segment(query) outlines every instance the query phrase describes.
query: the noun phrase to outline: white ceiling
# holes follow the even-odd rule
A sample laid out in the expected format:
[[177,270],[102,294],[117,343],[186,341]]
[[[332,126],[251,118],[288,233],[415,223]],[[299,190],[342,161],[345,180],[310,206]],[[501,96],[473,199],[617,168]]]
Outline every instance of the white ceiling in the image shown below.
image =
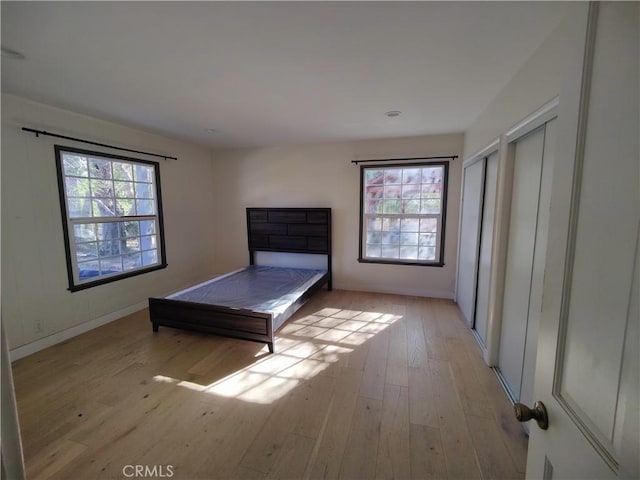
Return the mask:
[[[2,46],[22,52],[24,61],[2,57],[2,90],[72,110],[166,134],[213,147],[261,146],[294,143],[378,138],[465,131],[571,8],[567,3],[547,2],[1,2]],[[383,115],[392,109],[404,112],[394,119]]]

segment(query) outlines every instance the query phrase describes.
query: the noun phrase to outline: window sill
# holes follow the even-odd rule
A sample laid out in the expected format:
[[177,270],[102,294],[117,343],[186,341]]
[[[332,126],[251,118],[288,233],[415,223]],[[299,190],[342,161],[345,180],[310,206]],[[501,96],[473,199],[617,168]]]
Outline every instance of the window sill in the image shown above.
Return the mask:
[[358,258],[358,263],[384,264],[389,265],[410,266],[433,267],[443,267],[445,264],[441,262],[420,262],[412,261],[392,260],[378,259],[380,260],[372,259]]
[[121,274],[98,279],[94,281],[78,284],[76,285],[71,283],[68,289],[69,291],[74,292],[117,281],[127,278],[136,276],[165,268],[168,266],[166,263],[147,268],[133,271]]

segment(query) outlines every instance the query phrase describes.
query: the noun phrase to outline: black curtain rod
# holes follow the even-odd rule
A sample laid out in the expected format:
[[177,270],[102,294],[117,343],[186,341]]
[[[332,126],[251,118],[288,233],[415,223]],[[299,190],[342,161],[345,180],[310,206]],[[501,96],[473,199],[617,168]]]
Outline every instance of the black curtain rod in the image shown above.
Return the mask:
[[168,159],[177,160],[177,157],[170,156],[152,153],[136,150],[119,147],[110,145],[77,138],[50,133],[46,131],[32,129],[26,127],[22,127],[23,131],[34,133],[38,138],[40,134],[41,135],[49,136],[73,141],[94,145],[118,150],[141,154],[162,158],[166,160]]
[[362,163],[377,162],[400,161],[422,160],[443,159],[449,159],[454,160],[458,158],[458,155],[450,155],[446,156],[437,156],[419,157],[403,158],[381,159],[354,160],[350,162],[356,164]]

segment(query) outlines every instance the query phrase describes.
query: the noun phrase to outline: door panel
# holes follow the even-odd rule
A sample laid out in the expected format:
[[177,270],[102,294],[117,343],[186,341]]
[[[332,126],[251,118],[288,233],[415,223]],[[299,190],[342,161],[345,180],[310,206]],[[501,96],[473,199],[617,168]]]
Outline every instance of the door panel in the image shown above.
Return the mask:
[[480,216],[482,204],[484,177],[484,158],[466,167],[464,171],[464,180],[462,204],[460,242],[457,286],[456,295],[456,300],[468,324],[473,327],[475,306],[478,250],[479,242]]
[[496,151],[486,159],[485,172],[485,182],[483,208],[481,231],[480,249],[478,265],[476,309],[474,327],[478,336],[484,345],[486,345],[487,339],[488,313],[490,278],[490,272],[493,242],[493,232],[497,184],[498,154]]
[[640,462],[638,458],[638,452],[640,452],[640,377],[639,373],[640,367],[640,311],[639,306],[640,284],[640,255],[638,241],[640,241],[640,230],[637,236],[635,257],[635,271],[631,287],[625,344],[623,349],[622,368],[618,396],[618,406],[613,435],[613,448],[619,457],[621,473],[628,478],[640,478]]
[[[640,7],[637,2],[621,3],[591,4],[585,72],[579,123],[573,134],[575,156],[562,155],[567,161],[558,162],[554,174],[551,216],[536,370],[535,399],[546,403],[550,421],[549,430],[531,429],[527,471],[528,478],[537,478],[552,470],[554,478],[638,478],[640,442],[638,383],[640,360],[638,348],[638,246],[640,225],[639,70]],[[560,137],[568,137],[572,127],[568,125]],[[571,192],[569,206],[564,205],[567,190]]]
[[[630,193],[638,190],[638,159],[616,158],[616,170],[603,167],[601,160],[609,154],[607,142],[592,142],[587,140],[577,222],[570,296],[567,307],[566,317],[561,319],[561,327],[566,331],[564,342],[559,346],[562,350],[556,392],[576,413],[602,441],[611,444],[614,425],[629,300],[629,282],[632,277],[637,225],[637,198],[630,197]],[[607,102],[608,98],[592,98],[591,108],[596,112],[605,107],[597,101]],[[598,121],[594,119],[590,126],[595,127]],[[600,393],[593,396],[594,389]]]
[[531,294],[533,266],[543,159],[545,127],[543,126],[515,142],[513,185],[509,230],[507,260],[505,272],[505,283],[499,356],[498,366],[503,380],[515,401],[520,398],[529,306]]
[[555,160],[556,130],[557,119],[546,123],[545,132],[538,212],[530,293],[523,365],[522,381],[518,400],[522,403],[529,405],[534,403],[533,391],[534,387],[535,368],[543,286],[550,208],[550,196],[553,167]]
[[[618,30],[617,25],[627,23],[619,10],[604,4],[600,6],[599,30],[596,36],[596,55],[594,59],[593,88],[590,96],[584,155],[576,210],[575,241],[573,245],[572,271],[568,278],[570,289],[567,293],[565,307],[559,323],[564,340],[560,344],[554,393],[560,402],[581,425],[584,433],[601,449],[601,453],[614,459],[613,439],[624,343],[628,320],[630,285],[633,274],[635,248],[638,224],[638,160],[637,137],[633,138],[629,127],[633,125],[634,109],[624,105],[628,100],[618,96],[617,121],[612,122],[608,114],[615,105],[616,98],[609,90],[624,91],[625,82],[630,88],[634,75],[616,78],[610,74],[616,67],[624,38],[624,30]],[[614,168],[603,168],[602,159],[610,156],[615,151]],[[637,129],[638,98],[636,94],[635,125]],[[627,132],[628,143],[619,137]],[[607,84],[607,92],[596,88]],[[621,124],[626,114],[627,125]]]

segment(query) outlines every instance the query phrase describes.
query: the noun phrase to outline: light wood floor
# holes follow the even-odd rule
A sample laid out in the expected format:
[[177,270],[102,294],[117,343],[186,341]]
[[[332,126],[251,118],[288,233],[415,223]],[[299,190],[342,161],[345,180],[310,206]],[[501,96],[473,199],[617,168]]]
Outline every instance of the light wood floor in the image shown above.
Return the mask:
[[126,478],[145,465],[156,478],[192,479],[243,478],[350,478],[523,479],[528,442],[494,374],[482,361],[477,344],[451,301],[342,291],[320,292],[279,331],[273,356],[261,344],[165,328],[153,335],[146,309],[13,363],[28,479],[59,479]]

